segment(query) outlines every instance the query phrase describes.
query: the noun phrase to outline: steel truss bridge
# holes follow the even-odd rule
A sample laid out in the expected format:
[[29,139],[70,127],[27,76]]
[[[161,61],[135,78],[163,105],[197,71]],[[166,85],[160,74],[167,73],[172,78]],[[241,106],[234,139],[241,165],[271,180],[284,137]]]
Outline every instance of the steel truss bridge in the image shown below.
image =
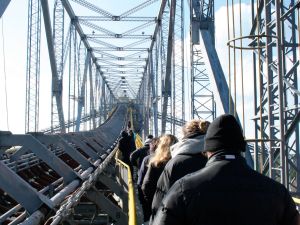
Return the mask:
[[[115,158],[116,146],[122,130],[126,129],[130,116],[135,132],[144,137],[150,133],[158,136],[165,133],[180,134],[181,126],[190,119],[199,118],[211,121],[222,112],[235,115],[244,129],[248,147],[245,156],[249,165],[264,174],[284,184],[295,198],[300,196],[299,122],[300,118],[298,98],[300,94],[298,89],[300,21],[300,1],[252,0],[247,4],[240,1],[223,2],[227,13],[223,19],[227,24],[227,34],[216,34],[215,29],[215,0],[175,0],[113,1],[100,3],[88,0],[27,0],[28,19],[27,35],[19,39],[27,42],[26,75],[25,112],[25,134],[14,134],[10,131],[0,131],[0,224],[138,224],[132,204],[134,197],[131,177],[127,167]],[[40,128],[40,104],[44,94],[40,87],[41,76],[44,72],[40,64],[46,61],[50,64],[51,74],[51,122],[47,128]],[[215,41],[219,35],[227,35],[226,52],[226,63],[220,61]],[[0,5],[0,17],[4,17],[7,10],[13,10],[14,0],[1,0]],[[47,45],[47,58],[41,56],[41,42],[44,38]],[[249,18],[242,17],[248,8]],[[245,18],[250,25],[243,28]],[[249,96],[245,96],[246,89],[251,89]],[[248,135],[247,130],[251,129],[254,135]],[[13,21],[17,18],[6,18]],[[132,114],[127,113],[130,107]]]

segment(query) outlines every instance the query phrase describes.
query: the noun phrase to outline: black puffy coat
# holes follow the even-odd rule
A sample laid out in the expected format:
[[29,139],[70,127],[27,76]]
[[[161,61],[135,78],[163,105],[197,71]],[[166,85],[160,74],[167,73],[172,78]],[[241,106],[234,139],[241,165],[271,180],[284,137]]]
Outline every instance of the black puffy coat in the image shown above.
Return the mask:
[[138,172],[138,179],[137,184],[138,194],[139,200],[142,206],[144,217],[144,221],[148,221],[150,217],[151,213],[151,206],[148,202],[144,200],[144,195],[142,191],[142,187],[143,181],[148,169],[148,165],[151,158],[155,154],[150,154],[144,158],[141,166]]
[[149,144],[147,144],[142,147],[138,149],[137,149],[130,154],[130,160],[132,165],[137,167],[139,169],[142,163],[144,158],[148,155],[149,155],[150,148]]
[[163,199],[166,194],[172,185],[179,179],[188,174],[196,171],[203,168],[207,162],[207,158],[200,153],[203,151],[204,139],[204,135],[197,133],[187,137],[179,142],[172,146],[171,150],[172,158],[167,164],[164,169],[157,183],[156,191],[153,199],[152,204],[151,217],[153,218]]
[[143,208],[145,209],[144,214],[145,221],[146,221],[150,218],[151,212],[151,206],[154,194],[156,190],[156,188],[157,182],[166,164],[164,163],[162,164],[161,164],[157,167],[152,164],[150,164],[145,175],[142,185],[141,189],[143,194],[144,205]]
[[151,158],[152,156],[153,158],[154,154],[151,154],[145,157],[144,158],[140,168],[138,172],[138,176],[137,185],[141,187],[145,176],[147,172],[148,168],[149,165],[148,165]]
[[128,137],[130,141],[130,148],[131,152],[135,151],[136,150],[135,139],[134,134],[130,135],[129,133]]
[[193,225],[292,225],[296,225],[299,216],[294,203],[287,189],[281,184],[253,170],[247,165],[245,160],[237,153],[233,154],[220,152],[210,158],[205,168],[196,172],[186,176],[175,183],[166,196],[151,225],[182,225],[186,224]]
[[127,164],[130,164],[130,159],[129,161],[131,146],[130,139],[127,133],[126,132],[122,132],[122,136],[119,141],[118,146],[118,148],[121,152],[122,153],[121,160]]

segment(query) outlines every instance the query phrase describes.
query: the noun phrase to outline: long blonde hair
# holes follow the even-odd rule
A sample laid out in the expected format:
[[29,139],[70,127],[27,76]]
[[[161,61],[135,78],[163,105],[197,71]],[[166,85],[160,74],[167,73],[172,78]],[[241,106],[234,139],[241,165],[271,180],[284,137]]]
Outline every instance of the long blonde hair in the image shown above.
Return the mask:
[[193,119],[185,124],[182,129],[184,137],[190,134],[197,133],[206,134],[208,128],[210,124],[210,122],[203,120],[197,119]]
[[156,150],[155,149],[155,154],[150,160],[149,165],[154,165],[152,166],[158,167],[164,163],[166,163],[171,158],[170,147],[174,144],[178,142],[178,140],[174,135],[168,134],[167,135],[163,135],[159,140],[159,143]]

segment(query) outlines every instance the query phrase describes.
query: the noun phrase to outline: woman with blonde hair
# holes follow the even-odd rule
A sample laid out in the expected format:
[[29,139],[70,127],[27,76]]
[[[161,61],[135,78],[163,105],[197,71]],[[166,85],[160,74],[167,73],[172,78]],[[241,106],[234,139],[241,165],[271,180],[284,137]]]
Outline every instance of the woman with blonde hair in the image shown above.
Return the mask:
[[167,163],[171,158],[170,147],[176,143],[178,142],[178,140],[175,136],[168,134],[161,137],[160,137],[158,146],[156,148],[154,156],[150,159],[148,169],[144,178],[142,185],[142,189],[143,197],[145,202],[144,203],[149,211],[144,212],[144,221],[148,220],[151,214],[151,206],[154,194],[156,190],[156,185],[159,178],[164,168]]
[[179,179],[188,174],[196,171],[203,168],[207,162],[207,158],[203,155],[204,145],[204,138],[210,122],[203,120],[197,119],[193,119],[185,124],[182,129],[183,134],[183,138],[176,144],[172,146],[171,151],[171,155],[172,159],[168,162],[163,171],[158,181],[155,194],[153,198],[151,214],[151,219],[153,219],[163,199],[167,192],[174,183]]

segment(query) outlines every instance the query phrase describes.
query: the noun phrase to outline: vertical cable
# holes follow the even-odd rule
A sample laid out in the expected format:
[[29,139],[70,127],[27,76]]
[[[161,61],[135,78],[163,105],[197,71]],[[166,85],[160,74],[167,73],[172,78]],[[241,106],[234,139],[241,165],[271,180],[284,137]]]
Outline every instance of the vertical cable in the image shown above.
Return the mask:
[[[193,48],[191,42],[191,38],[190,34],[191,34],[189,31],[189,35],[186,35],[184,39],[186,48],[185,46],[186,52],[185,50],[186,66],[186,72],[185,74],[187,82],[186,89],[186,93],[191,93],[191,80],[188,78],[192,76],[191,68],[192,70],[191,61],[192,61],[191,58],[190,54],[193,54]],[[191,106],[191,104],[189,104],[190,110],[190,111],[188,118],[184,118],[191,121],[192,117],[193,110]],[[187,102],[192,102],[192,99],[191,94],[188,94],[187,97]],[[187,34],[186,32],[186,27],[185,30],[185,34]]]
[[[242,120],[243,132],[245,136],[245,120],[244,99],[244,83],[243,62],[243,53],[242,48],[243,44],[242,42],[242,38],[240,40],[240,60],[241,72],[241,76],[242,94]],[[240,16],[239,14],[240,22],[240,37],[242,37],[242,30],[243,30],[242,23],[242,15],[241,0],[239,0],[239,10]]]
[[[229,60],[228,67],[228,75],[229,81],[228,79],[229,85],[229,91],[228,95],[229,103],[229,112],[227,113],[232,113],[231,110],[231,106],[232,108],[231,103],[231,56],[230,45],[228,45],[228,62]],[[231,38],[230,31],[230,20],[229,16],[230,18],[229,11],[229,5],[228,0],[226,1],[227,9],[227,28],[228,42]]]
[[[263,134],[263,129],[262,110],[263,110],[262,103],[262,99],[263,95],[262,90],[262,84],[263,86],[261,71],[261,58],[260,39],[260,33],[259,26],[260,28],[260,23],[259,18],[260,20],[259,11],[259,0],[256,1],[256,2],[257,28],[257,40],[258,58],[258,73],[259,77],[258,81],[259,91],[259,107],[260,115],[259,113],[260,123],[260,131],[261,149],[261,153],[264,151]],[[263,170],[263,154],[262,154],[261,154],[261,158],[260,160],[261,166],[260,164],[261,173]]]
[[[77,82],[76,76],[77,74],[77,78],[79,77],[78,72],[78,68],[77,63],[78,65],[77,50],[77,35],[74,28],[74,42],[73,46],[74,50],[74,60],[73,71],[74,69],[73,76],[73,81],[74,79],[73,86],[73,91],[72,89],[73,97],[73,119],[75,119],[76,114],[76,100],[75,102],[76,96],[76,80]],[[75,125],[73,125],[73,132],[75,132]]]
[[[71,100],[70,102],[71,98],[71,89],[72,81],[71,83],[72,76],[71,78],[72,72],[72,42],[72,23],[70,26],[70,35],[69,39],[70,37],[69,48],[70,48],[69,51],[69,71],[68,78],[69,76],[68,93],[68,122],[72,121],[71,120],[71,115],[70,117],[71,109]],[[70,126],[68,126],[68,132],[70,132]]]
[[[298,32],[298,43],[300,43],[300,26],[299,28],[300,22],[300,14],[299,16],[300,12],[300,8],[298,7],[297,6],[298,12],[297,14],[298,18],[298,24],[297,28]],[[300,48],[298,45],[299,53],[299,57],[300,55]]]
[[6,66],[5,51],[5,47],[4,43],[5,45],[4,38],[4,28],[3,30],[4,25],[3,20],[4,22],[4,18],[2,15],[2,41],[3,47],[2,51],[3,57],[3,70],[4,74],[5,90],[5,97],[6,113],[6,118],[7,130],[9,130],[9,120],[8,113],[9,115],[8,108],[7,85],[6,70]]
[[236,95],[237,97],[236,82],[236,54],[235,37],[235,20],[234,5],[234,1],[232,0],[231,2],[232,18],[232,26],[233,40],[233,67],[234,85],[234,103],[233,101],[234,107],[234,115],[236,118],[237,114],[236,109],[237,102]]

